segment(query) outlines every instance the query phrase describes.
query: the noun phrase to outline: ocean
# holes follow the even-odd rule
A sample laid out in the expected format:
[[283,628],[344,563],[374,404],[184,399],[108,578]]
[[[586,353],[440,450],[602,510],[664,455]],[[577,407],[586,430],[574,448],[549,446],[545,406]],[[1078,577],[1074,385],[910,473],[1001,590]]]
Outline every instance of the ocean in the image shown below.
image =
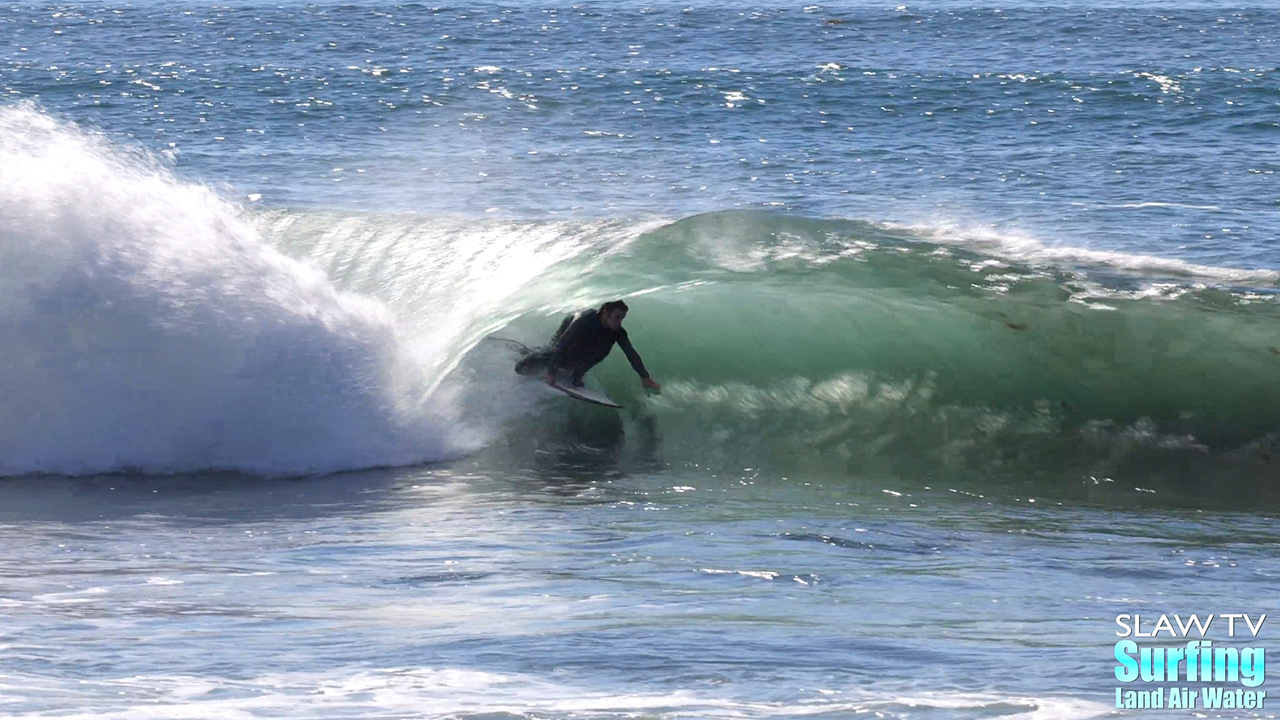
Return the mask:
[[[14,718],[360,718],[553,719],[1275,717],[1274,707],[1122,708],[1122,691],[1259,689],[1236,677],[1122,680],[1122,638],[1158,647],[1280,648],[1280,184],[1280,8],[1195,2],[725,4],[693,2],[465,5],[151,1],[0,5],[0,714]],[[515,374],[512,343],[545,344],[565,314],[621,297],[632,307],[625,328],[662,390],[646,391],[619,351],[587,375],[622,411],[580,404]],[[1155,632],[1158,617],[1217,616],[1208,632]],[[1228,614],[1269,621],[1229,633]]]

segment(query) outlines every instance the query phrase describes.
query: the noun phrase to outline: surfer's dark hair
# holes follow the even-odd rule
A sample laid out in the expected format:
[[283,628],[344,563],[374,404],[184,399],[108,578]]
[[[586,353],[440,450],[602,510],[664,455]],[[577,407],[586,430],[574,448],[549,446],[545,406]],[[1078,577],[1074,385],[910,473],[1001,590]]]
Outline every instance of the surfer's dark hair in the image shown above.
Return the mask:
[[601,307],[600,312],[607,315],[615,311],[620,310],[624,313],[628,312],[629,309],[625,302],[621,300],[605,302]]

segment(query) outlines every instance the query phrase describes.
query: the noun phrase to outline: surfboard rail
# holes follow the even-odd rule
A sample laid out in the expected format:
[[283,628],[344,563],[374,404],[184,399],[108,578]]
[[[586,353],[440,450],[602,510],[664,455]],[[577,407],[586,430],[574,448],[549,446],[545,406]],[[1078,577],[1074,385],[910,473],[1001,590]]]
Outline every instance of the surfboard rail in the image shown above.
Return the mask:
[[567,373],[560,372],[556,374],[555,382],[547,383],[549,387],[553,388],[572,398],[596,405],[618,409],[623,407],[601,392],[584,386],[580,387],[575,387],[572,382],[572,377]]

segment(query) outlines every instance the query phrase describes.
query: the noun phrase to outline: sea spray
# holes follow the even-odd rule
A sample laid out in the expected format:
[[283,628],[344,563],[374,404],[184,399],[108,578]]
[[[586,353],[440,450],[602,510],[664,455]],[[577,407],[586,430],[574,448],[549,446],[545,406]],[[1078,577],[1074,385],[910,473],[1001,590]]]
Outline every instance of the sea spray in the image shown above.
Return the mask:
[[96,473],[127,470],[162,472],[217,468],[277,475],[429,460],[456,452],[457,440],[441,425],[443,408],[430,404],[425,390],[433,381],[400,346],[404,341],[388,308],[373,299],[336,290],[321,271],[287,257],[263,242],[240,209],[206,187],[180,180],[144,154],[114,147],[98,137],[57,121],[26,105],[0,109],[0,394],[0,473]]

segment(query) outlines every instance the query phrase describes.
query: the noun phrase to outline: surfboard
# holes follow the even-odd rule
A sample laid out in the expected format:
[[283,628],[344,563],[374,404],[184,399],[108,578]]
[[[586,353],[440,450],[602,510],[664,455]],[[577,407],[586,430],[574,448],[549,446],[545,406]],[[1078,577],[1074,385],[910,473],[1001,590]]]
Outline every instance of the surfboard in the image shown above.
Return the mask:
[[573,386],[571,374],[562,372],[556,375],[555,382],[547,383],[549,387],[559,391],[572,398],[596,405],[618,409],[624,407],[609,398],[601,392],[587,387],[577,387]]
[[[571,374],[567,372],[558,372],[553,383],[546,383],[548,387],[560,392],[574,399],[593,404],[618,409],[624,407],[609,398],[603,393],[587,387],[574,387]],[[535,351],[518,341],[490,335],[486,338],[496,341],[506,343],[515,348],[520,355],[525,356]],[[546,382],[540,375],[526,374],[526,377],[536,378]]]

